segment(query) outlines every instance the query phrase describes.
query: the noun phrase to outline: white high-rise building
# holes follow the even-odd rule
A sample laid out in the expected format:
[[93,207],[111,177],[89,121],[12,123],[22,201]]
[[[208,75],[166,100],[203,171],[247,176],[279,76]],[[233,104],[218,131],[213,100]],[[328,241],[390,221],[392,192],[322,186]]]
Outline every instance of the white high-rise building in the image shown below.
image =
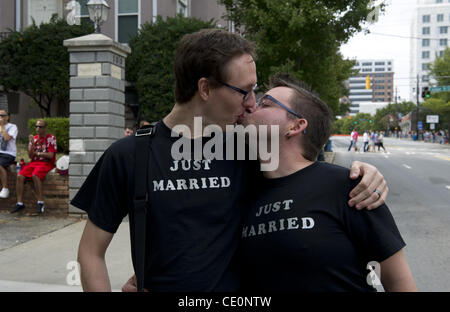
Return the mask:
[[411,57],[410,71],[411,81],[411,98],[416,102],[417,90],[417,75],[419,79],[419,101],[424,101],[421,97],[422,88],[431,85],[435,81],[429,76],[428,64],[434,62],[437,56],[441,56],[446,48],[449,44],[450,34],[450,0],[417,0],[417,8],[412,22]]
[[[393,60],[389,59],[366,59],[364,60],[357,60],[354,69],[358,71],[358,75],[349,78],[348,85],[349,91],[349,99],[351,103],[350,110],[350,115],[355,115],[358,113],[369,113],[373,115],[376,113],[376,110],[384,107],[394,99],[394,92],[393,88],[394,75]],[[370,89],[366,89],[366,77],[370,75]]]

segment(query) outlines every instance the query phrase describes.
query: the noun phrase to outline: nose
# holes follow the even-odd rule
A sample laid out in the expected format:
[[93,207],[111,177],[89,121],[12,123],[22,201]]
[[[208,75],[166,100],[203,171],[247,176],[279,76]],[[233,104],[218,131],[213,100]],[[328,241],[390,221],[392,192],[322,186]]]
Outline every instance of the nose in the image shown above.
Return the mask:
[[255,111],[256,109],[256,95],[254,91],[251,91],[251,93],[247,99],[243,102],[243,105],[246,110],[247,111],[251,113]]

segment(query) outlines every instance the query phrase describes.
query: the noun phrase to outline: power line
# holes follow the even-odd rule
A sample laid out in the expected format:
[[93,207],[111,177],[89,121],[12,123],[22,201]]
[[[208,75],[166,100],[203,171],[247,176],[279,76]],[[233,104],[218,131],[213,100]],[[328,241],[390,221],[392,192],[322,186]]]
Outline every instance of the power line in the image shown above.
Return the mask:
[[411,39],[424,40],[422,39],[436,40],[447,39],[445,38],[426,38],[422,37],[406,36],[399,35],[387,34],[372,32],[368,33],[371,34],[382,36],[393,37],[407,39]]

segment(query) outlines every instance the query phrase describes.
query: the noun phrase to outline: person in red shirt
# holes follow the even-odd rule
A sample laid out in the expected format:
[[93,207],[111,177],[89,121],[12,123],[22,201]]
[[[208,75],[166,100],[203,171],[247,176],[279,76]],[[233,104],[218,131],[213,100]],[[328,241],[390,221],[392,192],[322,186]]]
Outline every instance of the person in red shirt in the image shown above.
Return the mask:
[[13,214],[26,208],[23,202],[23,194],[24,184],[26,180],[33,180],[37,199],[37,213],[40,214],[44,211],[45,205],[44,207],[42,182],[48,172],[55,168],[55,164],[57,149],[56,137],[47,133],[46,124],[45,120],[37,120],[35,127],[36,131],[36,136],[29,135],[28,154],[31,160],[29,164],[22,168],[17,175],[16,189],[17,193],[17,203],[12,212]]

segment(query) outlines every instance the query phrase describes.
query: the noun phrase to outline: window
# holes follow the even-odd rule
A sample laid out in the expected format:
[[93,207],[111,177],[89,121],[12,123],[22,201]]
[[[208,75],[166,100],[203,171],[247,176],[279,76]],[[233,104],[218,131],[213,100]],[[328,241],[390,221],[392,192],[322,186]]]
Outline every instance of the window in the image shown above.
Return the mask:
[[429,76],[427,75],[422,75],[422,82],[428,82],[429,80]]
[[428,51],[423,51],[422,54],[422,59],[429,59],[430,57],[430,52]]
[[444,51],[439,51],[439,57],[442,57],[444,55]]
[[380,72],[385,71],[385,68],[375,68],[376,73],[377,72]]
[[448,27],[446,26],[443,26],[439,27],[439,33],[442,34],[447,34],[448,32]]
[[362,63],[362,66],[372,66],[372,62],[365,62],[367,63]]
[[437,17],[437,22],[443,22],[444,20],[444,14],[438,14]]
[[183,15],[181,16],[188,17],[189,15],[189,5],[188,0],[177,0],[177,13]]
[[446,39],[440,39],[440,46],[447,46],[448,40]]
[[422,18],[422,22],[425,23],[429,23],[430,21],[430,15],[423,15]]
[[375,62],[375,66],[384,66],[385,64],[385,62]]
[[422,39],[422,47],[429,47],[430,45],[430,39]]
[[436,4],[443,3],[443,1],[441,0],[436,0]]
[[371,68],[364,68],[363,67],[362,72],[371,72]]
[[423,35],[429,35],[430,33],[430,27],[423,27],[422,32]]
[[130,39],[138,33],[139,24],[140,16],[139,12],[140,6],[140,0],[116,0],[117,20],[116,26],[117,28],[117,41],[121,43],[128,43]]
[[422,70],[428,70],[428,63],[422,63]]

